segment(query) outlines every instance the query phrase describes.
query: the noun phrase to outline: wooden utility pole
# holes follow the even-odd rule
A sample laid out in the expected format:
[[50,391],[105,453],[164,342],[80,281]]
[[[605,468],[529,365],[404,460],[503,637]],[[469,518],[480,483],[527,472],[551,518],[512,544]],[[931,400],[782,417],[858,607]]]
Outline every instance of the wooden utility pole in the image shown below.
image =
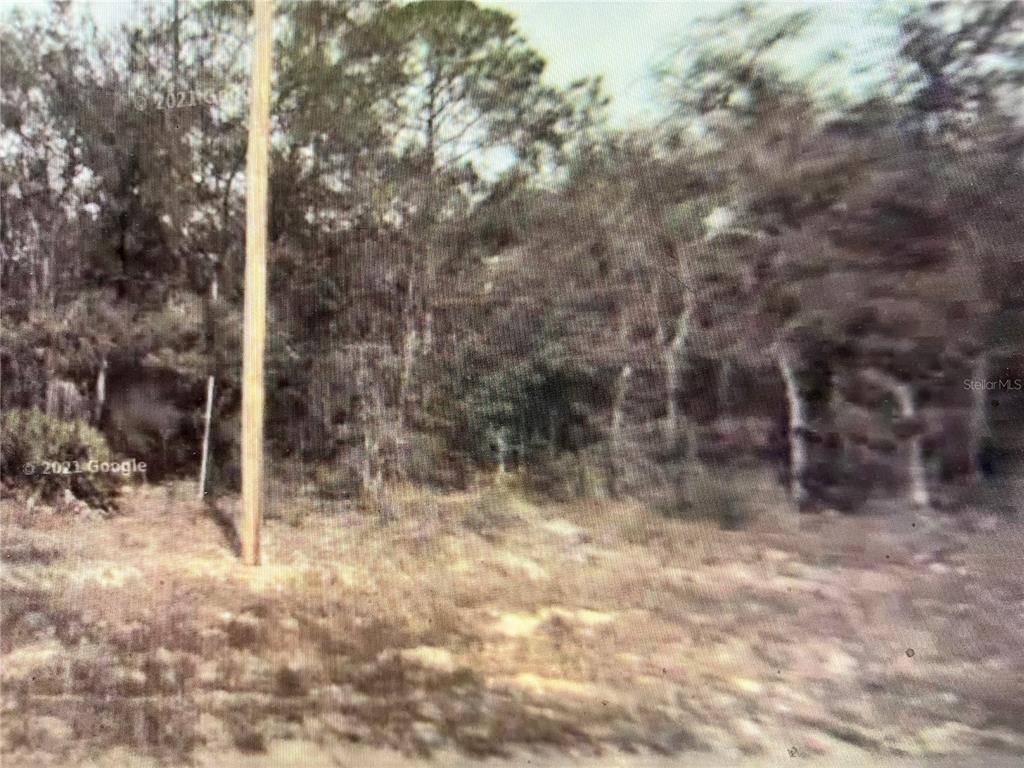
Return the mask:
[[267,275],[266,265],[269,144],[273,0],[254,0],[254,36],[246,182],[246,253],[244,308],[241,451],[242,498],[239,536],[243,563],[257,566],[260,562],[260,531],[263,509],[264,348],[266,331]]

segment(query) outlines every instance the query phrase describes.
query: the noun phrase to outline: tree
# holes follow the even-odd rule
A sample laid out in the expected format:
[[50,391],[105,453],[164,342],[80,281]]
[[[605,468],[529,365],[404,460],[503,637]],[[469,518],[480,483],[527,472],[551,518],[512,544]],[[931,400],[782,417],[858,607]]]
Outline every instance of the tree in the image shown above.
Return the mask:
[[1014,0],[980,3],[970,3],[959,0],[932,0],[923,11],[910,10],[903,19],[901,57],[912,66],[903,84],[903,95],[910,107],[913,130],[922,139],[955,140],[963,138],[971,132],[972,125],[998,110],[1019,103],[1024,81],[1024,7]]
[[779,62],[779,53],[787,44],[799,39],[813,18],[813,12],[806,10],[776,14],[768,14],[764,5],[742,1],[721,14],[704,18],[695,33],[656,72],[678,119],[682,118],[683,128],[713,133],[762,129],[797,110],[805,112],[809,103],[806,85],[797,81]]

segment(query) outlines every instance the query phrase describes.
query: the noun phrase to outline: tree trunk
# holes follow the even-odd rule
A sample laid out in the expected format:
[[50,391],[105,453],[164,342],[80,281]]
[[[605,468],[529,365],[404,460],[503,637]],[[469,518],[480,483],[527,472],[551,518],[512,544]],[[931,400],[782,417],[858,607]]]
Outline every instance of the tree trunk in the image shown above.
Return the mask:
[[374,497],[380,490],[383,474],[379,460],[380,446],[380,434],[382,419],[380,400],[373,391],[366,359],[366,347],[360,344],[357,372],[357,389],[359,394],[360,421],[363,434],[362,479],[362,488],[365,495]]
[[172,88],[176,93],[179,88],[179,73],[180,53],[181,49],[180,42],[180,25],[179,0],[174,0],[172,13],[173,17],[173,50],[172,73]]
[[424,318],[424,326],[422,350],[423,354],[429,354],[432,348],[433,340],[433,312],[428,308],[425,313]]
[[[829,379],[829,414],[833,425],[838,422],[845,404],[845,398],[842,381],[834,372]],[[838,459],[844,472],[849,468],[855,456],[859,456],[854,450],[848,435],[845,431],[836,429],[836,435],[838,442]]]
[[103,356],[97,377],[95,401],[94,408],[94,423],[98,425],[101,419],[106,398],[106,380],[108,365],[107,357]]
[[660,282],[655,282],[653,289],[654,322],[656,330],[656,345],[661,350],[663,371],[665,383],[665,406],[664,435],[667,446],[671,447],[677,442],[679,433],[678,397],[680,368],[685,367],[685,351],[690,329],[693,307],[693,303],[688,290],[684,295],[684,306],[677,317],[673,337],[667,340],[662,326],[659,309],[660,303]]
[[790,495],[794,503],[800,506],[806,503],[807,497],[805,485],[805,476],[808,459],[806,440],[808,425],[806,403],[802,396],[796,375],[788,353],[780,347],[775,356],[784,382],[788,406],[788,431],[790,470]]
[[55,298],[55,293],[53,289],[53,274],[52,276],[53,248],[51,244],[51,248],[46,253],[42,253],[41,270],[41,289],[40,291],[44,305],[48,307],[53,307]]
[[692,305],[688,300],[686,306],[677,318],[675,335],[663,354],[666,382],[666,434],[670,443],[674,443],[678,437],[678,423],[679,419],[677,402],[679,387],[679,369],[685,365],[685,351],[690,329],[690,322],[692,315]]
[[49,378],[46,385],[45,396],[45,403],[44,412],[46,416],[56,418],[60,406],[60,390],[58,386],[59,382]]
[[374,491],[372,466],[374,449],[373,441],[368,427],[364,426],[363,435],[364,448],[363,452],[362,471],[362,487],[365,495],[370,495]]
[[38,306],[39,286],[39,278],[36,264],[40,255],[41,243],[38,224],[32,219],[33,243],[27,250],[28,256],[29,286],[29,308],[34,310]]
[[367,392],[365,354],[364,349],[361,345],[358,349],[358,359],[356,373],[356,389],[358,393],[359,411],[359,417],[363,435],[363,453],[361,465],[361,479],[363,492],[368,493],[372,483],[372,450],[367,404]]
[[411,277],[406,299],[405,316],[405,325],[402,355],[402,364],[400,376],[398,398],[398,421],[399,427],[403,427],[405,422],[409,389],[411,385],[411,381],[418,341],[418,336],[416,326],[416,317],[413,302],[415,298],[414,289],[414,278]]
[[620,460],[624,452],[624,447],[622,437],[622,430],[624,422],[624,407],[629,381],[632,375],[632,367],[626,363],[621,370],[616,380],[616,391],[613,406],[610,434],[610,459],[609,463],[610,473],[610,492],[613,497],[618,497],[620,492],[620,478],[622,471]]
[[[907,472],[910,500],[913,505],[920,508],[930,507],[930,496],[927,485],[927,474],[923,456],[923,442],[919,431],[915,430],[914,434],[907,441]],[[912,387],[908,384],[900,381],[888,374],[873,370],[864,372],[864,378],[889,391],[895,398],[902,418],[912,422],[917,416]]]
[[696,426],[692,419],[687,419],[686,426],[686,459],[689,466],[694,467],[699,463],[699,446]]
[[[922,439],[920,434],[915,433],[908,442],[908,471],[911,501],[916,507],[925,508],[930,507],[930,498],[927,485],[927,478],[923,455]],[[898,402],[902,416],[907,419],[915,419],[916,413],[912,389],[908,384],[896,383],[893,390]]]
[[426,109],[427,115],[425,145],[428,171],[433,174],[436,158],[436,124],[440,114],[437,104],[437,96],[438,84],[437,75],[432,73],[427,84],[428,105]]
[[495,437],[495,444],[498,461],[498,476],[504,476],[507,472],[507,465],[506,465],[508,450],[508,443],[505,429],[503,428],[496,432]]

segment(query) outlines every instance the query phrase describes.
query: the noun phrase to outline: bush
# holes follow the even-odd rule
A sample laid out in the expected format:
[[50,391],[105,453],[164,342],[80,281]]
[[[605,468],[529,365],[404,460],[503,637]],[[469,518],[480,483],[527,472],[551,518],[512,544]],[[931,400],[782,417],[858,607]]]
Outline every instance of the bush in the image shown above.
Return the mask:
[[[0,415],[0,473],[7,485],[28,487],[47,499],[68,488],[79,499],[90,505],[106,509],[112,508],[122,479],[118,473],[88,471],[88,462],[111,462],[112,454],[104,436],[82,421],[66,421],[47,416],[38,409],[13,409]],[[81,472],[63,471],[72,470],[77,467]]]
[[543,498],[561,502],[570,501],[581,496],[587,496],[587,485],[584,475],[586,468],[581,457],[576,454],[568,452],[561,452],[555,455],[539,455],[528,466],[526,477],[526,486],[529,491]]
[[659,505],[661,514],[671,518],[714,519],[725,529],[741,528],[750,519],[752,512],[749,500],[730,483],[729,479],[698,462],[683,466],[678,482],[669,497]]
[[410,482],[440,488],[458,487],[461,480],[457,457],[449,450],[448,442],[442,437],[412,431],[407,438],[407,446],[403,464],[404,477]]
[[466,529],[490,541],[496,540],[512,528],[526,524],[530,518],[531,505],[520,496],[514,485],[514,479],[502,480],[510,485],[495,485],[484,489],[460,511],[460,524]]

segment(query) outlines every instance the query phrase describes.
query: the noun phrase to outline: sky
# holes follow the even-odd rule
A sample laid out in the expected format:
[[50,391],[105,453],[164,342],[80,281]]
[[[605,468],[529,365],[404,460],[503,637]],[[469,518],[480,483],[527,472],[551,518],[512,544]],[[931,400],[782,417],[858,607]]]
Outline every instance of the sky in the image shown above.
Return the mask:
[[[552,84],[565,85],[576,79],[600,75],[612,102],[609,114],[614,125],[624,128],[657,119],[665,105],[651,71],[683,43],[698,17],[722,12],[732,5],[732,0],[640,2],[609,2],[598,0],[484,0],[483,5],[500,8],[514,15],[525,38],[548,62],[546,76]],[[892,56],[895,44],[893,19],[898,0],[824,0],[802,3],[785,0],[770,0],[770,11],[781,13],[805,7],[818,8],[817,20],[807,32],[807,43],[787,49],[786,64],[809,73],[818,73],[829,88],[839,84],[849,89],[869,81],[871,65]],[[139,6],[138,0],[76,0],[77,4],[90,10],[100,26],[110,28],[128,18]],[[4,0],[10,6],[45,8],[49,0]],[[827,68],[822,65],[824,55],[836,54]]]
[[[688,42],[698,18],[717,15],[734,6],[733,0],[631,2],[591,0],[534,0],[529,2],[496,0],[482,4],[503,9],[516,16],[523,35],[548,61],[547,75],[554,83],[565,84],[582,77],[602,75],[607,92],[613,96],[611,111],[612,122],[621,127],[658,117],[664,104],[651,71]],[[767,3],[769,12],[784,13],[809,7],[818,11],[816,20],[806,32],[806,43],[788,48],[785,64],[803,72],[818,72],[834,86],[840,83],[852,89],[869,85],[871,74],[859,72],[894,56],[896,41],[895,19],[900,4],[883,0],[796,2],[776,0]],[[826,72],[820,61],[829,53],[836,56]]]

